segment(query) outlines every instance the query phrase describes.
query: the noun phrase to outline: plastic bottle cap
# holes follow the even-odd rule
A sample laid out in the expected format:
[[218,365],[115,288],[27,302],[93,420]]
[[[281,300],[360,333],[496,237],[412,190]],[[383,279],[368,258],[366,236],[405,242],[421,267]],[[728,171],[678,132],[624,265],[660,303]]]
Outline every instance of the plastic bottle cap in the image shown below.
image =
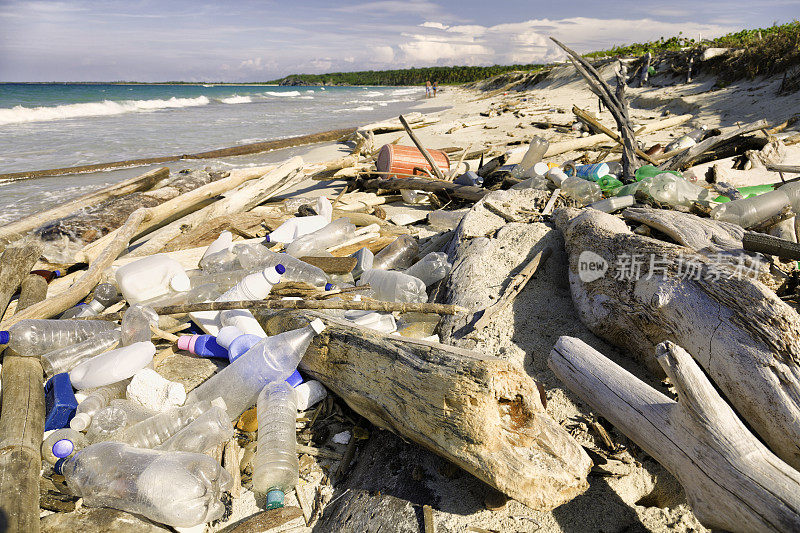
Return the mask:
[[177,345],[178,349],[181,350],[190,351],[191,339],[197,335],[183,335],[178,338]]
[[324,323],[319,319],[316,319],[311,322],[310,326],[312,327],[316,334],[320,334],[325,328],[326,327]]
[[170,286],[174,291],[179,292],[183,292],[187,291],[191,289],[191,282],[189,278],[185,273],[181,274],[179,273],[174,276],[170,281]]
[[326,283],[325,287],[324,288],[325,291],[329,291],[333,289],[334,289],[335,286],[331,283]]
[[0,344],[8,344],[10,340],[10,332],[8,331],[2,330],[4,331],[0,331]]
[[265,241],[269,243],[270,242],[272,241],[270,241],[270,237],[271,236],[267,235],[266,234]]
[[275,267],[269,267],[263,270],[263,276],[269,283],[273,285],[277,284],[280,280],[282,273],[277,270],[279,267],[283,268],[282,264]]
[[85,413],[77,413],[70,422],[70,427],[77,431],[82,431],[88,427],[91,422],[92,418],[89,414]]
[[60,458],[64,458],[68,456],[72,453],[75,448],[74,443],[68,439],[62,439],[54,443],[52,447],[52,452],[55,457]]
[[55,270],[54,273],[55,277],[57,278],[61,276],[62,274],[60,270]]
[[275,267],[276,272],[279,274],[283,275],[285,272],[286,271],[285,266],[281,264],[277,264]]
[[266,507],[267,510],[271,509],[280,508],[284,506],[284,499],[285,495],[281,490],[273,489],[268,491],[266,497],[267,498]]

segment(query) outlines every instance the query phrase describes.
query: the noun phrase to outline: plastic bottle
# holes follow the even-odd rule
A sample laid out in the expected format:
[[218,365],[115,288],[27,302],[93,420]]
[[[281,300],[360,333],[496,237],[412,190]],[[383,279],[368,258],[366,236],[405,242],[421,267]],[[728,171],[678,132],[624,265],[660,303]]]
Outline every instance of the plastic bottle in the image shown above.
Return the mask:
[[296,431],[297,403],[295,392],[289,385],[282,381],[266,385],[258,396],[257,411],[259,427],[257,452],[253,462],[253,487],[256,492],[266,494],[266,508],[271,509],[283,506],[284,496],[294,488],[299,478],[299,462],[297,454]]
[[149,342],[152,338],[151,325],[158,326],[158,316],[153,309],[148,306],[143,306],[138,304],[134,304],[125,311],[121,324],[121,329],[122,335],[121,342],[121,346],[127,346],[139,342]]
[[202,258],[199,262],[200,269],[206,274],[212,274],[233,271],[241,269],[241,266],[232,248],[225,248]]
[[467,171],[454,179],[453,183],[461,185],[474,186],[479,187],[483,186],[484,178],[473,171]]
[[450,211],[440,210],[429,212],[427,219],[429,225],[438,230],[451,230],[457,227],[466,213],[470,209],[462,209]]
[[722,221],[736,224],[744,228],[748,228],[779,214],[786,206],[790,205],[790,197],[784,192],[782,188],[756,196],[733,201],[715,206],[711,211],[711,218]]
[[295,217],[288,220],[283,224],[277,228],[266,237],[266,242],[278,242],[286,244],[290,244],[296,239],[305,235],[318,231],[331,223],[332,217],[332,206],[326,197],[319,197],[317,201],[317,215],[302,217]]
[[151,342],[139,342],[109,351],[81,363],[69,371],[70,378],[73,386],[77,389],[82,389],[98,387],[117,382],[131,377],[139,370],[151,363],[155,352],[155,345]]
[[540,190],[544,190],[548,189],[549,182],[546,178],[537,175],[526,179],[520,182],[515,184],[510,187],[513,190],[536,189]]
[[616,178],[616,176],[609,174],[598,179],[596,183],[598,184],[604,193],[606,193],[623,186],[624,184]]
[[123,266],[116,271],[115,276],[118,287],[129,304],[140,303],[168,293],[170,289],[176,292],[182,292],[190,290],[190,283],[189,279],[180,263],[163,254],[157,254],[133,262]]
[[140,448],[154,448],[160,445],[183,428],[214,406],[224,407],[224,402],[218,398],[212,401],[187,402],[184,406],[176,407],[154,415],[146,419],[125,428],[115,439]]
[[116,286],[110,283],[100,283],[95,289],[93,299],[89,302],[84,304],[80,304],[64,312],[59,319],[68,319],[78,317],[91,316],[95,316],[108,307],[120,301],[121,296]]
[[565,168],[565,173],[569,176],[573,176],[592,181],[596,181],[601,177],[609,174],[609,166],[605,163],[601,163],[590,165],[576,165],[572,162],[568,162],[563,165]]
[[366,247],[360,249],[350,256],[356,258],[357,262],[355,267],[351,273],[356,280],[366,270],[371,269],[374,261],[374,253]]
[[638,168],[635,172],[635,181],[642,181],[643,179],[652,178],[659,175],[666,173],[670,173],[682,178],[682,173],[675,171],[668,171],[662,170],[657,167],[653,165],[646,164]]
[[62,274],[60,270],[46,270],[40,269],[38,270],[32,270],[29,274],[34,274],[40,276],[45,279],[47,284],[51,283],[55,279],[61,277]]
[[382,332],[382,333],[389,334],[397,330],[397,326],[394,316],[390,313],[382,313],[373,311],[353,310],[349,310],[344,313],[344,318],[360,326]]
[[419,254],[419,247],[415,238],[409,235],[401,235],[391,243],[374,256],[372,268],[384,270],[402,270],[412,266],[414,258]]
[[191,527],[221,518],[225,508],[220,498],[223,492],[232,488],[232,477],[213,458],[202,454],[183,452],[170,452],[135,448],[119,442],[106,442],[91,445],[72,457],[56,464],[56,471],[64,475],[67,484],[73,494],[82,498],[86,505],[108,507],[142,515],[156,522],[177,527]]
[[555,186],[560,188],[563,183],[569,178],[564,172],[561,168],[556,167],[554,168],[550,168],[544,176],[551,181]]
[[671,205],[678,205],[689,206],[692,202],[706,200],[710,199],[711,195],[710,191],[687,181],[670,173],[662,173],[650,179],[640,182],[642,184],[639,190],[643,191],[659,202]]
[[229,419],[226,410],[219,406],[213,406],[154,449],[169,451],[179,451],[201,453],[227,441],[233,436],[234,430],[232,423]]
[[452,268],[452,264],[448,262],[447,254],[439,252],[430,252],[419,261],[404,271],[405,274],[422,280],[425,285],[429,286],[443,279],[448,275]]
[[91,442],[97,442],[114,438],[125,428],[152,417],[156,413],[134,402],[123,399],[112,399],[107,406],[100,409],[92,416],[92,421],[86,432],[87,439]]
[[685,135],[680,137],[666,146],[664,152],[669,153],[678,150],[684,150],[693,146],[697,144],[697,143],[694,139],[687,135]]
[[414,303],[421,303],[427,301],[427,296],[425,283],[419,279],[404,273],[395,271],[386,271],[375,269],[370,269],[363,273],[358,282],[359,286],[369,284],[377,299],[387,301]]
[[58,373],[67,372],[82,362],[107,351],[117,346],[121,339],[121,332],[118,328],[108,331],[104,331],[95,335],[84,341],[57,349],[42,355],[41,362],[46,380]]
[[293,373],[315,335],[323,331],[326,326],[317,318],[308,326],[263,339],[235,361],[190,392],[187,398],[187,403],[209,400],[220,397],[225,401],[226,409],[231,420],[235,420],[248,408],[254,404],[261,389],[268,383],[275,381],[283,381]]
[[251,244],[247,245],[238,245],[234,247],[234,252],[243,268],[251,271],[253,270],[274,267],[280,264],[286,268],[282,278],[286,281],[305,282],[318,287],[324,287],[328,290],[328,278],[324,271],[319,268],[287,254],[276,253],[259,244]]
[[325,252],[327,248],[346,241],[354,237],[355,231],[355,226],[346,218],[340,218],[313,233],[309,233],[298,238],[286,247],[286,253],[295,257],[311,256]]
[[39,356],[60,348],[81,342],[99,333],[111,330],[116,327],[113,322],[100,320],[69,320],[47,319],[23,319],[12,326],[6,331],[0,331],[0,345],[6,345],[20,356]]
[[216,240],[211,243],[205,251],[201,259],[205,258],[220,251],[228,249],[232,246],[233,234],[229,231],[222,231]]
[[585,205],[602,199],[602,191],[599,185],[595,182],[576,177],[567,177],[560,185],[561,191],[564,196],[575,200]]
[[41,454],[43,459],[51,465],[55,465],[58,460],[73,456],[79,451],[87,446],[88,442],[86,438],[82,433],[70,428],[63,428],[50,432],[44,439],[41,448]]
[[[220,302],[251,300],[254,301],[261,300],[267,297],[273,285],[279,282],[282,275],[285,271],[284,267],[279,264],[274,267],[266,268],[262,271],[244,277],[240,282],[214,300]],[[189,313],[190,318],[202,329],[208,333],[215,335],[223,325],[234,325],[244,332],[267,337],[263,330],[250,312],[246,310],[233,310],[229,311],[200,311]]]
[[124,398],[126,393],[127,381],[123,380],[115,383],[93,389],[89,393],[83,401],[79,403],[74,416],[70,421],[70,428],[76,431],[83,431],[87,429],[92,421],[92,417],[101,409],[108,405],[111,400]]
[[542,158],[549,147],[549,142],[541,137],[535,136],[532,140],[528,149],[521,162],[514,167],[511,172],[512,177],[519,178],[528,178],[533,176],[533,166],[537,163],[541,162]]
[[590,204],[588,207],[607,213],[611,213],[634,205],[636,199],[631,194],[626,196],[623,196],[607,198]]

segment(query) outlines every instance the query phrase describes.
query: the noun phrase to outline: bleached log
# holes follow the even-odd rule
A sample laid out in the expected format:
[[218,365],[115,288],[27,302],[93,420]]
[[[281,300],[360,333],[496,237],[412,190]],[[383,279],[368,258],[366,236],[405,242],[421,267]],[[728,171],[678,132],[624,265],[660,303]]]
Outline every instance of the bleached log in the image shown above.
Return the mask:
[[664,233],[680,244],[705,255],[710,255],[720,252],[730,252],[743,253],[742,241],[745,229],[735,224],[715,220],[677,211],[645,208],[628,208],[622,213],[625,219],[639,222]]
[[582,341],[571,337],[561,337],[550,353],[549,366],[566,386],[667,469],[682,483],[693,512],[707,528],[736,532],[800,531],[800,473],[779,459],[753,435],[719,394],[697,364],[685,350],[668,341],[658,345],[656,358],[677,391],[677,402],[650,387]]
[[[581,321],[597,335],[637,356],[655,372],[661,371],[653,356],[656,344],[669,339],[684,347],[706,371],[735,408],[777,455],[794,467],[800,467],[800,360],[800,316],[763,284],[746,276],[735,276],[733,270],[685,247],[634,234],[619,218],[595,210],[558,209],[553,217],[564,235],[570,259],[570,283],[573,299]],[[608,269],[596,279],[578,275],[579,263],[589,261],[599,264],[605,260]],[[640,272],[617,268],[623,264],[631,264],[634,256],[639,256]],[[654,269],[650,270],[650,257],[655,258]]]

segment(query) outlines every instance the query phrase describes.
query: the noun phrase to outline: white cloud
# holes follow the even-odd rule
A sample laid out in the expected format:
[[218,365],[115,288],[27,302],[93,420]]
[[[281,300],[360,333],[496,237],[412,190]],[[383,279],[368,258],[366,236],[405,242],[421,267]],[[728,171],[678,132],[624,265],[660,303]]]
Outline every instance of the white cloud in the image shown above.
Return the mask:
[[423,23],[418,26],[426,28],[431,28],[443,30],[446,30],[450,27],[439,22],[427,22],[427,21]]

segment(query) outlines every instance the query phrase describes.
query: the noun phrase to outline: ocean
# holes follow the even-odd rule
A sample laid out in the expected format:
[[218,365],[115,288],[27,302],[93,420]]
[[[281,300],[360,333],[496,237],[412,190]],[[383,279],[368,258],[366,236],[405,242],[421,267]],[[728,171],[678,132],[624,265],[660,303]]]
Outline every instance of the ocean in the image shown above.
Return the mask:
[[[50,84],[4,84],[0,86],[0,174],[203,151],[359,125],[392,117],[406,111],[424,97],[424,87],[291,87],[251,85]],[[0,225],[147,171],[149,166],[102,172],[14,181],[0,181]],[[226,168],[266,164],[303,151],[296,149],[227,159],[179,161],[165,165],[174,170],[203,167]]]

